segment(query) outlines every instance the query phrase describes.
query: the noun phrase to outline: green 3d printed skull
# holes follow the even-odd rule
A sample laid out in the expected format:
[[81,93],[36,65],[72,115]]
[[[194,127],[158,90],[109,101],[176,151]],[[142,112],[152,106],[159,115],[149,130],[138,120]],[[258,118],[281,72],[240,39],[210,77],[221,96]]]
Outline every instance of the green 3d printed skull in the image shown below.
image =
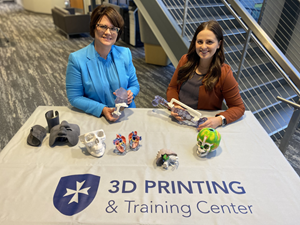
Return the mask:
[[212,128],[205,128],[201,130],[200,131],[197,136],[197,144],[198,148],[197,150],[197,154],[199,157],[203,157],[207,155],[209,153],[215,150],[219,145],[221,140],[221,136],[219,132],[216,130]]

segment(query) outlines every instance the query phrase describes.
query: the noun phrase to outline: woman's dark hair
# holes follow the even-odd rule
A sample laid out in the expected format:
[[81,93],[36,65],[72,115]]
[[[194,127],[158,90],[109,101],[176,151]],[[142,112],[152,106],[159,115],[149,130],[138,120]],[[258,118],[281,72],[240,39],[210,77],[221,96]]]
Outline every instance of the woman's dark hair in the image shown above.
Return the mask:
[[203,30],[208,30],[212,31],[215,35],[219,43],[221,40],[220,47],[216,51],[214,55],[208,72],[204,78],[202,82],[204,86],[206,91],[212,91],[219,78],[221,75],[221,67],[225,60],[224,50],[223,43],[223,35],[222,30],[218,22],[214,20],[202,23],[197,29],[194,35],[189,48],[187,55],[188,62],[183,66],[179,69],[177,82],[182,83],[190,78],[199,65],[201,59],[196,51],[196,47],[197,35]]
[[120,31],[118,32],[117,41],[118,41],[122,34],[124,25],[124,21],[122,17],[114,8],[110,6],[100,5],[94,9],[91,15],[90,28],[90,34],[94,39],[95,37],[95,31],[97,22],[103,18],[103,16],[107,16],[111,23],[116,27],[120,28]]

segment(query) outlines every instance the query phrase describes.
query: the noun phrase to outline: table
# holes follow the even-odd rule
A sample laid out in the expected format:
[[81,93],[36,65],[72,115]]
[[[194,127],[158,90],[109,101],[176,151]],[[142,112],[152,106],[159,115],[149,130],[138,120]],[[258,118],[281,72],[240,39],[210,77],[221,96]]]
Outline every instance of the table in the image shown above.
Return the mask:
[[[246,111],[242,119],[232,124],[217,129],[222,137],[219,148],[204,158],[199,158],[196,154],[196,130],[192,127],[178,124],[172,120],[167,109],[125,109],[119,121],[111,124],[103,118],[98,118],[67,107],[51,107],[39,106],[0,154],[0,225],[25,224],[201,224],[300,224],[300,179],[250,111]],[[102,158],[96,158],[86,153],[82,144],[71,147],[64,145],[49,147],[49,132],[40,147],[28,146],[26,140],[32,126],[37,124],[47,127],[45,113],[50,110],[59,111],[60,121],[65,120],[80,126],[81,134],[100,129],[104,129],[106,136],[106,152]],[[137,152],[129,152],[123,156],[114,154],[113,140],[119,132],[128,139],[128,134],[133,131],[137,131],[139,136],[142,136],[141,147]],[[179,169],[164,170],[155,164],[155,158],[158,150],[163,148],[171,149],[176,152],[179,158]],[[58,190],[63,191],[62,199],[68,199],[66,205],[55,202],[59,194]],[[68,207],[76,208],[80,211],[72,215],[68,215]],[[216,112],[201,111],[204,116],[216,115]]]

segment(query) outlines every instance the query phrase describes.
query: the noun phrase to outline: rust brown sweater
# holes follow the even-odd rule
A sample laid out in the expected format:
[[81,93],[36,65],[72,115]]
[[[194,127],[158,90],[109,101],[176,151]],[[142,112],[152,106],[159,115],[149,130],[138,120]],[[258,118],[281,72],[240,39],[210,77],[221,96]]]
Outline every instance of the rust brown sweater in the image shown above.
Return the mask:
[[[233,76],[232,70],[229,65],[223,63],[221,75],[212,92],[206,92],[204,85],[200,86],[199,90],[198,103],[198,109],[203,110],[221,110],[222,104],[224,98],[229,109],[216,115],[223,115],[226,119],[228,124],[233,122],[240,118],[244,114],[245,108],[238,89],[238,84]],[[173,98],[179,100],[179,92],[182,84],[177,84],[178,70],[182,66],[187,62],[187,58],[185,53],[182,57],[174,73],[167,90],[167,101],[169,101]]]

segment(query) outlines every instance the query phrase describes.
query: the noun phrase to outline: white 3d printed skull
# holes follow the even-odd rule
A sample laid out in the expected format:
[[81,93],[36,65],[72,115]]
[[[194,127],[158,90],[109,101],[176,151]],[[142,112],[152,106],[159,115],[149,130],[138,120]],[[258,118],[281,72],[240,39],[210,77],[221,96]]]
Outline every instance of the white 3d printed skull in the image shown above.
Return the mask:
[[105,144],[104,142],[106,138],[106,136],[103,129],[100,129],[100,130],[89,132],[80,136],[79,135],[79,140],[85,145],[88,151],[92,156],[99,157],[103,156],[103,155],[105,151]]

